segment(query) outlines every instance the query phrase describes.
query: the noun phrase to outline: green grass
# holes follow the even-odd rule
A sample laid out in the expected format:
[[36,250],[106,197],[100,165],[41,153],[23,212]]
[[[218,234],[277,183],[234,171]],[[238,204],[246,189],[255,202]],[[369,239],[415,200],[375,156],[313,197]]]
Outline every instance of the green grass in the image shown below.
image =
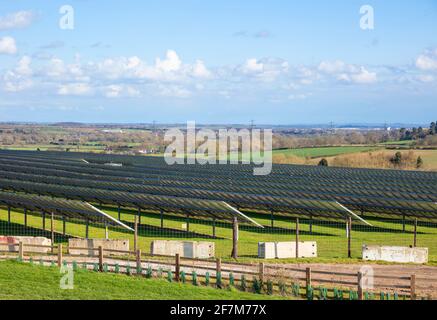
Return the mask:
[[292,155],[305,158],[314,158],[335,156],[343,154],[354,153],[365,152],[377,149],[378,148],[367,146],[342,146],[340,147],[326,147],[306,148],[302,148],[279,150],[274,150],[272,155]]
[[[347,241],[345,227],[345,222],[315,221],[313,227],[313,234],[309,234],[309,225],[307,221],[301,219],[300,232],[300,241],[317,241],[319,258],[310,260],[316,262],[347,263],[358,262],[361,255],[362,244],[377,245],[408,246],[413,244],[413,227],[410,220],[405,233],[402,232],[401,221],[384,221],[373,219],[367,219],[372,223],[373,227],[354,224],[352,236],[352,259],[347,259]],[[143,212],[142,217],[142,225],[139,230],[139,247],[145,252],[149,252],[151,241],[160,239],[181,240],[214,241],[216,248],[216,256],[229,261],[232,247],[232,232],[231,225],[223,222],[216,224],[216,235],[223,239],[210,239],[206,236],[198,236],[188,235],[182,231],[182,226],[186,223],[186,219],[166,216],[164,226],[170,229],[179,230],[179,234],[170,230],[161,233],[159,213]],[[247,214],[266,227],[262,229],[254,226],[240,225],[239,242],[239,262],[257,262],[257,247],[259,241],[295,241],[294,223],[292,218],[284,218],[276,217],[274,229],[270,228],[270,216],[265,214]],[[0,235],[42,235],[50,238],[49,233],[41,230],[42,220],[40,215],[28,216],[28,226],[33,228],[23,228],[23,213],[13,211],[11,216],[13,224],[9,225],[6,220],[7,216],[6,210],[0,210]],[[418,246],[429,248],[429,256],[430,264],[437,264],[437,225],[420,223],[418,229]],[[212,235],[212,222],[190,219],[190,231],[200,234],[207,235]],[[131,247],[133,247],[133,233],[117,228],[110,228],[109,237],[119,239],[129,239]],[[85,237],[85,225],[68,221],[66,230],[68,234],[80,237]],[[90,226],[90,238],[105,238],[104,228],[97,226]],[[134,218],[134,211],[122,210],[122,221],[132,225]],[[117,218],[116,208],[103,207],[104,211]],[[55,230],[62,231],[62,221],[55,221]],[[274,262],[296,262],[296,259],[285,259]],[[60,237],[56,240],[64,242],[67,240]],[[49,219],[46,224],[49,228]]]
[[0,300],[12,299],[23,300],[149,300],[236,300],[245,299],[249,300],[258,299],[283,299],[282,297],[276,296],[256,295],[251,293],[241,292],[235,289],[217,289],[210,287],[194,286],[190,284],[169,283],[168,281],[159,279],[147,279],[140,277],[112,274],[106,274],[83,270],[74,271],[74,290],[61,290],[59,285],[62,275],[57,267],[45,267],[12,261],[1,261],[0,266]]

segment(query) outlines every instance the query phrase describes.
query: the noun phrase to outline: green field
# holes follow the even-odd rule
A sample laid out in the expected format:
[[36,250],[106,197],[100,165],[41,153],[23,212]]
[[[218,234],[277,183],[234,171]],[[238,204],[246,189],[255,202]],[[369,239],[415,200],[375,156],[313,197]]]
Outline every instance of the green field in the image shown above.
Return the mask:
[[324,147],[306,148],[302,148],[279,150],[274,150],[272,155],[291,155],[304,158],[314,158],[335,156],[343,154],[354,153],[365,152],[377,149],[379,149],[375,147],[365,146],[343,146],[339,147]]
[[21,300],[147,300],[222,300],[285,299],[280,296],[270,296],[241,292],[235,289],[217,289],[186,284],[170,283],[166,280],[154,279],[148,279],[131,276],[99,273],[83,270],[74,271],[74,290],[62,290],[59,285],[61,277],[58,267],[45,267],[12,261],[1,261],[0,266],[0,300],[14,299]]
[[[362,244],[368,244],[409,246],[413,244],[413,227],[411,223],[406,226],[406,233],[402,232],[401,221],[383,221],[368,219],[374,227],[354,224],[352,236],[352,259],[347,259],[347,243],[345,223],[332,221],[314,221],[313,233],[310,234],[308,221],[301,220],[300,232],[302,241],[317,241],[319,258],[310,260],[316,262],[359,262]],[[143,212],[142,217],[142,225],[139,230],[139,247],[145,252],[149,252],[151,241],[161,239],[184,240],[188,239],[195,240],[214,241],[216,245],[216,256],[229,261],[232,245],[232,230],[230,224],[222,223],[217,223],[216,233],[221,239],[211,239],[206,236],[199,236],[187,235],[182,229],[187,219],[165,216],[164,228],[170,228],[164,231],[159,230],[160,223],[159,214]],[[295,241],[294,219],[276,217],[274,228],[269,227],[270,223],[269,215],[259,214],[248,214],[266,228],[262,229],[254,226],[241,225],[239,236],[239,261],[244,262],[257,261],[257,246],[260,241]],[[7,224],[7,214],[5,210],[0,210],[0,235],[6,235],[21,234],[50,236],[48,232],[41,230],[42,220],[40,215],[28,216],[28,226],[35,227],[25,229],[23,225],[23,212],[12,212],[12,225]],[[420,222],[418,230],[418,246],[429,247],[430,264],[437,264],[437,226]],[[199,234],[212,235],[212,226],[210,222],[190,219],[190,231]],[[68,221],[66,228],[66,233],[74,236],[85,237],[85,225]],[[133,233],[117,228],[110,228],[109,238],[130,239],[131,248],[133,246]],[[90,226],[90,238],[105,238],[104,228],[97,226]],[[122,216],[122,221],[132,225],[134,218],[134,211],[124,210]],[[104,211],[116,217],[116,208],[103,207]],[[56,221],[55,228],[58,232],[62,232],[62,221]],[[296,262],[296,259],[285,259],[274,262]],[[60,237],[57,241],[65,242],[67,240]],[[49,220],[45,225],[49,226]],[[173,230],[179,230],[178,234]]]

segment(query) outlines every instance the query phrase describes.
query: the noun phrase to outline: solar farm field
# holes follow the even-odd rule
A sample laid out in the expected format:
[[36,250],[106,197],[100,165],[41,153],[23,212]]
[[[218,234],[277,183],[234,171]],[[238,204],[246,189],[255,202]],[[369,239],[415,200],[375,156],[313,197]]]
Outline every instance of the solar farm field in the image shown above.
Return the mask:
[[[138,221],[138,247],[147,251],[152,241],[157,239],[198,240],[213,241],[216,245],[216,256],[225,259],[238,258],[240,262],[257,260],[257,242],[295,241],[296,225],[298,217],[300,241],[317,241],[319,261],[356,261],[361,257],[361,245],[369,244],[410,246],[414,244],[414,224],[417,223],[416,245],[429,247],[430,264],[437,263],[436,223],[437,219],[437,191],[435,187],[437,177],[436,173],[311,167],[307,166],[275,165],[270,176],[252,176],[252,166],[204,166],[194,165],[167,166],[162,158],[137,157],[72,153],[0,151],[0,202],[3,206],[0,216],[2,234],[43,235],[44,216],[54,213],[56,232],[65,233],[65,237],[57,236],[57,241],[65,242],[68,236],[78,237],[105,238],[109,229],[109,237],[133,240],[134,220]],[[100,218],[97,222],[80,215],[80,212],[72,214],[57,204],[34,206],[35,198],[16,200],[17,196],[64,199],[87,203]],[[348,239],[346,235],[346,223],[352,222],[351,259],[348,259]],[[239,227],[237,244],[235,237],[235,226]],[[282,261],[296,262],[296,258]],[[232,252],[238,247],[238,256]]]

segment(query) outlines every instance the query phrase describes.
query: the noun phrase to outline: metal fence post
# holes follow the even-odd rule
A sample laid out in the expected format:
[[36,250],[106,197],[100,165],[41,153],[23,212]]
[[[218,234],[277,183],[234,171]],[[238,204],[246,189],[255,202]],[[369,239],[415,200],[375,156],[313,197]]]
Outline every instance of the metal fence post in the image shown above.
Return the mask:
[[418,219],[416,218],[414,222],[414,240],[413,247],[417,247],[417,231],[418,223]]

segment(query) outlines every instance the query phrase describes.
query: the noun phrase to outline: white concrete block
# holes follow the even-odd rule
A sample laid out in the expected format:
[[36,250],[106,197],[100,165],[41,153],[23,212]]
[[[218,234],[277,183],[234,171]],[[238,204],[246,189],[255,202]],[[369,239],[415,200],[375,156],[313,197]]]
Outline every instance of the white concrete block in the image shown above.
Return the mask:
[[[296,258],[296,242],[260,242],[258,246],[258,257],[265,259],[275,259]],[[317,242],[299,242],[299,258],[308,258],[317,257]]]
[[193,258],[206,259],[211,258],[215,256],[215,244],[211,242],[180,241],[156,240],[151,243],[151,253],[157,255],[162,255],[173,256],[178,254],[182,257]]
[[[109,239],[77,239],[71,238],[68,243],[69,249],[69,253],[73,255],[81,255],[98,256],[98,250],[91,250],[92,249],[101,247],[105,250],[114,250],[129,251],[129,240]],[[112,255],[116,256],[119,255],[125,255],[125,253],[120,253],[107,251],[104,255]],[[73,249],[76,248],[89,248],[90,250],[85,250]]]
[[428,262],[428,248],[419,248],[391,246],[363,245],[362,250],[362,259],[369,261],[382,261],[402,263],[412,263],[423,264]]
[[[26,244],[36,245],[51,246],[51,239],[43,237],[38,237],[16,236],[0,236],[0,250],[5,251],[13,252],[18,250],[18,246],[12,244],[19,244],[19,242],[22,242],[26,251]],[[29,247],[27,250],[36,253],[47,253],[51,249],[47,248]]]

